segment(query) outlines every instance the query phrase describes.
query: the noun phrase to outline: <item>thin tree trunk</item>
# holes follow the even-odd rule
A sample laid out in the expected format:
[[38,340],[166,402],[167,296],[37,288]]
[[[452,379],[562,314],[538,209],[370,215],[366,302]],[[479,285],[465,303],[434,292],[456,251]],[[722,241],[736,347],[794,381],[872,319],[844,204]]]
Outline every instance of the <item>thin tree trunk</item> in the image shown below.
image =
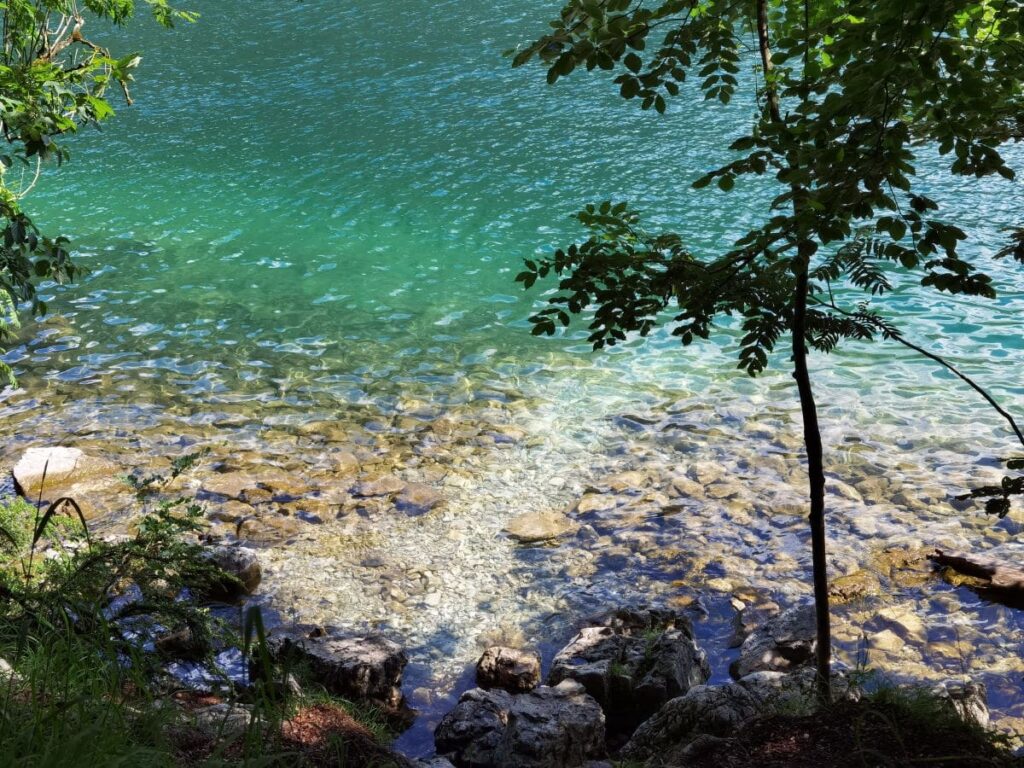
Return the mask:
[[810,504],[809,524],[811,529],[812,565],[817,637],[816,653],[817,689],[819,700],[826,703],[831,701],[831,640],[826,551],[825,510],[825,479],[823,465],[823,448],[818,421],[817,410],[808,368],[805,336],[808,286],[808,254],[799,254],[800,268],[795,289],[792,334],[794,376],[798,387],[808,465]]
[[[809,262],[814,249],[802,243],[798,247],[798,270],[794,299],[792,330],[794,377],[797,383],[803,423],[804,441],[808,463],[810,507],[809,521],[811,532],[812,554],[812,568],[816,621],[816,654],[817,692],[820,702],[831,702],[831,639],[826,550],[825,509],[825,480],[823,466],[823,448],[814,397],[807,363],[806,340],[806,318]],[[772,123],[783,125],[777,89],[772,79],[772,59],[768,29],[768,0],[757,0],[757,30],[760,55],[764,74],[768,113]],[[794,187],[793,209],[799,214],[800,200],[800,188]]]
[[765,81],[765,90],[769,113],[773,122],[782,123],[777,89],[771,80],[772,66],[772,57],[768,34],[768,17],[767,0],[758,0],[757,7],[757,27],[759,47],[762,64],[762,70]]

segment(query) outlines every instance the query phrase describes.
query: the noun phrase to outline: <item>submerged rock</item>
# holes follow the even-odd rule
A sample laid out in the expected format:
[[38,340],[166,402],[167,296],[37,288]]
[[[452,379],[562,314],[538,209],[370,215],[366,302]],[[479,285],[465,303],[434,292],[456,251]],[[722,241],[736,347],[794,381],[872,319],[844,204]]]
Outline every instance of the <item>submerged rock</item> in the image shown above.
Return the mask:
[[424,514],[441,505],[444,500],[442,494],[430,486],[420,483],[409,483],[399,492],[394,501],[395,507],[400,511],[411,516],[416,516]]
[[235,535],[240,539],[252,544],[264,546],[279,544],[299,534],[302,530],[302,526],[295,518],[280,514],[255,514],[238,520],[235,525]]
[[463,694],[457,706],[442,719],[435,732],[435,742],[438,753],[459,768],[574,768],[604,756],[604,716],[598,703],[586,693],[582,685],[567,680],[554,687],[542,686],[530,693],[512,694],[506,691],[474,689]]
[[478,686],[485,689],[498,688],[515,693],[530,691],[539,685],[541,676],[541,659],[535,652],[497,646],[492,646],[485,651],[476,666],[476,678]]
[[42,502],[44,506],[66,496],[75,500],[88,520],[110,513],[131,511],[135,498],[122,480],[120,468],[108,460],[89,455],[76,448],[58,446],[42,448],[33,448],[26,450],[12,470],[17,491],[32,503]]
[[202,480],[201,489],[202,493],[230,500],[243,500],[246,492],[257,488],[257,482],[246,472],[227,472],[225,473],[212,473]]
[[524,514],[514,518],[507,524],[504,530],[507,535],[522,543],[537,543],[553,540],[569,533],[577,527],[563,514],[549,511]]
[[282,662],[294,660],[306,663],[314,679],[330,691],[350,700],[372,704],[393,713],[400,710],[404,702],[401,690],[402,675],[407,662],[405,654],[399,645],[379,635],[361,635],[345,633],[339,629],[297,625],[275,630],[268,639],[268,646],[275,659]]
[[757,671],[787,671],[804,665],[812,661],[816,647],[816,631],[814,607],[812,603],[804,603],[785,610],[756,629],[745,639],[740,647],[740,656],[730,666],[730,673],[733,678],[739,679]]
[[205,597],[226,602],[233,602],[255,592],[262,580],[262,569],[256,551],[248,547],[234,546],[220,546],[209,550],[209,556],[213,563],[231,578],[220,580],[213,584]]
[[388,475],[372,480],[364,480],[353,485],[351,492],[354,496],[372,498],[372,497],[389,496],[400,493],[406,488],[407,484],[399,478],[392,475]]
[[829,595],[835,605],[878,595],[881,590],[881,584],[877,575],[870,571],[862,569],[834,579],[830,585]]
[[604,710],[610,732],[628,733],[668,701],[685,693],[692,687],[706,682],[710,675],[710,668],[705,653],[696,645],[690,620],[680,613],[663,610],[638,609],[616,611],[594,619],[592,626],[584,627],[555,657],[547,680],[551,686],[569,678],[579,682]]

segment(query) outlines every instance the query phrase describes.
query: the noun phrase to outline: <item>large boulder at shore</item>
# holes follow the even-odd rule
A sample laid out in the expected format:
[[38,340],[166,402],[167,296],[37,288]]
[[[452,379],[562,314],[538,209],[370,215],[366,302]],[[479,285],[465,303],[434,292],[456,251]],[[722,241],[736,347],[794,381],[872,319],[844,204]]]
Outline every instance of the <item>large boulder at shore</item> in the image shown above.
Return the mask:
[[730,666],[730,673],[734,679],[741,679],[754,672],[763,671],[788,671],[808,664],[813,661],[816,648],[816,628],[814,607],[812,603],[804,603],[788,609],[766,622],[747,636],[740,647],[739,656]]
[[390,713],[400,713],[405,705],[401,689],[402,675],[408,660],[400,646],[380,635],[347,633],[337,628],[316,627],[308,625],[297,625],[273,630],[268,639],[268,646],[273,657],[279,662],[298,661],[307,664],[313,679],[333,693],[356,702],[367,703],[381,708]]
[[598,701],[605,713],[609,731],[614,734],[628,734],[668,701],[707,681],[711,673],[706,655],[697,645],[689,619],[678,612],[642,608],[615,611],[592,619],[591,626],[584,627],[555,657],[548,678],[549,686],[570,678],[578,682]]
[[[771,708],[782,707],[809,706],[813,704],[815,681],[814,670],[804,669],[793,673],[766,671],[756,672],[737,681],[722,685],[699,685],[689,690],[685,695],[669,701],[652,717],[639,726],[621,752],[620,757],[626,760],[643,761],[656,757],[659,765],[686,765],[684,754],[687,747],[698,738],[730,736],[741,726]],[[838,675],[833,678],[834,693],[855,697],[857,692],[850,688],[847,679]]]
[[536,652],[496,646],[492,646],[484,652],[477,664],[476,671],[477,685],[484,689],[499,688],[515,693],[527,692],[539,686],[541,675],[541,659]]
[[567,680],[554,687],[542,686],[529,693],[514,694],[498,689],[489,691],[474,689],[463,694],[457,706],[442,719],[435,732],[435,743],[438,754],[446,758],[459,768],[576,768],[605,755],[605,721],[601,708],[580,684]]
[[134,498],[128,486],[121,478],[123,472],[119,466],[105,459],[89,455],[77,448],[58,446],[54,447],[32,448],[25,451],[12,470],[17,491],[32,503],[42,502],[44,506],[65,497],[74,499],[88,520],[108,514],[129,512],[134,504]]

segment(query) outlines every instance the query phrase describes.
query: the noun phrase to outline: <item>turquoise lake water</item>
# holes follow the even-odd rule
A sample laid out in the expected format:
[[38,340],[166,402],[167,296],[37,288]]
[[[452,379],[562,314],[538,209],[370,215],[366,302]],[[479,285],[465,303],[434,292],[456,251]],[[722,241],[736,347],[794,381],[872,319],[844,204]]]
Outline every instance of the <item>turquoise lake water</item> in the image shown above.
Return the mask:
[[[512,70],[501,52],[538,34],[557,7],[541,0],[500,4],[366,0],[356,3],[195,2],[201,22],[168,33],[139,24],[118,47],[144,52],[133,108],[123,107],[100,135],[86,130],[75,142],[72,164],[44,178],[29,205],[42,227],[69,235],[90,275],[70,289],[49,291],[54,317],[30,324],[5,358],[18,370],[21,388],[0,398],[0,422],[10,434],[0,459],[40,442],[118,444],[111,451],[146,457],[203,441],[230,414],[231,441],[271,463],[284,462],[265,430],[287,432],[310,420],[360,422],[371,435],[382,418],[401,434],[401,414],[460,412],[483,400],[526,404],[495,417],[525,433],[522,450],[506,453],[484,446],[465,456],[468,480],[449,491],[451,513],[472,537],[463,581],[481,580],[466,597],[451,586],[428,627],[421,618],[375,620],[414,645],[413,679],[444,695],[412,697],[429,714],[448,702],[495,613],[521,618],[529,640],[557,642],[584,609],[631,596],[630,587],[670,583],[681,574],[628,560],[598,567],[573,588],[560,568],[586,548],[581,540],[525,556],[499,535],[502,523],[517,514],[570,503],[606,472],[647,467],[685,469],[697,459],[719,463],[746,483],[736,497],[756,511],[766,497],[800,505],[800,476],[758,462],[769,455],[797,466],[795,391],[782,369],[753,381],[735,371],[728,329],[711,344],[682,351],[665,334],[593,354],[578,329],[554,339],[533,339],[526,318],[544,292],[523,293],[513,281],[521,260],[579,235],[571,215],[587,201],[628,200],[646,212],[649,225],[677,228],[696,251],[719,250],[759,219],[765,189],[692,192],[690,181],[728,157],[721,147],[750,120],[750,100],[723,109],[680,97],[662,117],[622,102],[604,75],[582,76],[550,89],[539,69]],[[1018,517],[997,523],[976,510],[953,510],[947,496],[993,473],[993,458],[1013,450],[1010,433],[984,403],[932,364],[885,344],[857,345],[815,363],[831,476],[852,484],[874,475],[899,478],[909,491],[927,486],[927,504],[871,499],[875,529],[855,509],[839,509],[833,522],[837,572],[853,572],[872,547],[950,542],[1020,557]],[[1016,411],[1024,410],[1021,272],[990,259],[1024,210],[1021,183],[948,179],[929,156],[921,162],[924,185],[971,236],[967,253],[996,275],[1001,298],[987,302],[934,296],[906,281],[877,305],[897,316],[908,337],[950,357]],[[981,638],[967,667],[980,670],[1021,651],[1021,619],[961,592],[936,585],[947,607],[936,606],[928,590],[900,595],[935,630],[922,639],[918,662],[954,670],[961,661],[929,654],[961,619]],[[779,590],[755,560],[765,550],[793,558],[794,595],[808,555],[799,519],[763,546],[744,539],[754,525],[710,517],[700,547],[750,555],[749,568],[724,566],[727,577]],[[357,623],[388,606],[352,601],[302,603],[310,583],[281,572],[267,583],[297,615]],[[444,525],[413,532],[381,523],[408,565],[415,552],[451,538]],[[725,593],[712,587],[706,641],[720,660],[727,657]],[[1021,717],[1021,694],[995,671],[989,685],[1003,714]],[[311,573],[337,554],[313,542],[303,552]],[[529,596],[504,573],[533,572]],[[340,593],[359,596],[360,585],[337,576]],[[408,748],[422,751],[426,725]],[[658,529],[667,539],[694,533]]]

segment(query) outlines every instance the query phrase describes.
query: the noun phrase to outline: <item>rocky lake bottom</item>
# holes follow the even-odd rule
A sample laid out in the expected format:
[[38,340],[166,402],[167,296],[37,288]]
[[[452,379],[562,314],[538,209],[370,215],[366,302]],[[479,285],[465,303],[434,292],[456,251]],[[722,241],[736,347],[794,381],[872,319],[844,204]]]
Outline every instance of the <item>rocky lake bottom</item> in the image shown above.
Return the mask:
[[[547,665],[585,617],[606,609],[644,603],[685,611],[710,661],[711,682],[725,682],[745,626],[808,598],[809,548],[803,499],[806,480],[793,411],[749,397],[718,401],[694,394],[661,392],[585,416],[514,387],[467,388],[458,403],[398,395],[385,402],[330,407],[314,396],[257,408],[243,402],[124,405],[117,394],[66,400],[57,434],[54,421],[23,393],[9,400],[5,413],[17,436],[5,443],[0,461],[10,465],[30,446],[71,445],[100,461],[84,499],[98,531],[129,528],[132,501],[122,474],[165,470],[172,458],[201,450],[210,452],[174,489],[204,503],[212,537],[245,542],[259,550],[265,578],[256,598],[271,622],[309,622],[380,631],[407,649],[406,694],[419,716],[397,745],[412,755],[429,752],[436,723],[472,683],[474,661],[491,645],[537,648]],[[849,668],[872,668],[908,681],[965,678],[985,683],[996,726],[1019,731],[1023,720],[1024,626],[1019,612],[939,579],[923,556],[935,545],[1018,558],[1020,522],[1013,514],[1000,522],[953,500],[966,485],[999,476],[960,451],[954,435],[919,452],[882,420],[869,440],[829,431],[829,565],[833,579],[836,655]]]

